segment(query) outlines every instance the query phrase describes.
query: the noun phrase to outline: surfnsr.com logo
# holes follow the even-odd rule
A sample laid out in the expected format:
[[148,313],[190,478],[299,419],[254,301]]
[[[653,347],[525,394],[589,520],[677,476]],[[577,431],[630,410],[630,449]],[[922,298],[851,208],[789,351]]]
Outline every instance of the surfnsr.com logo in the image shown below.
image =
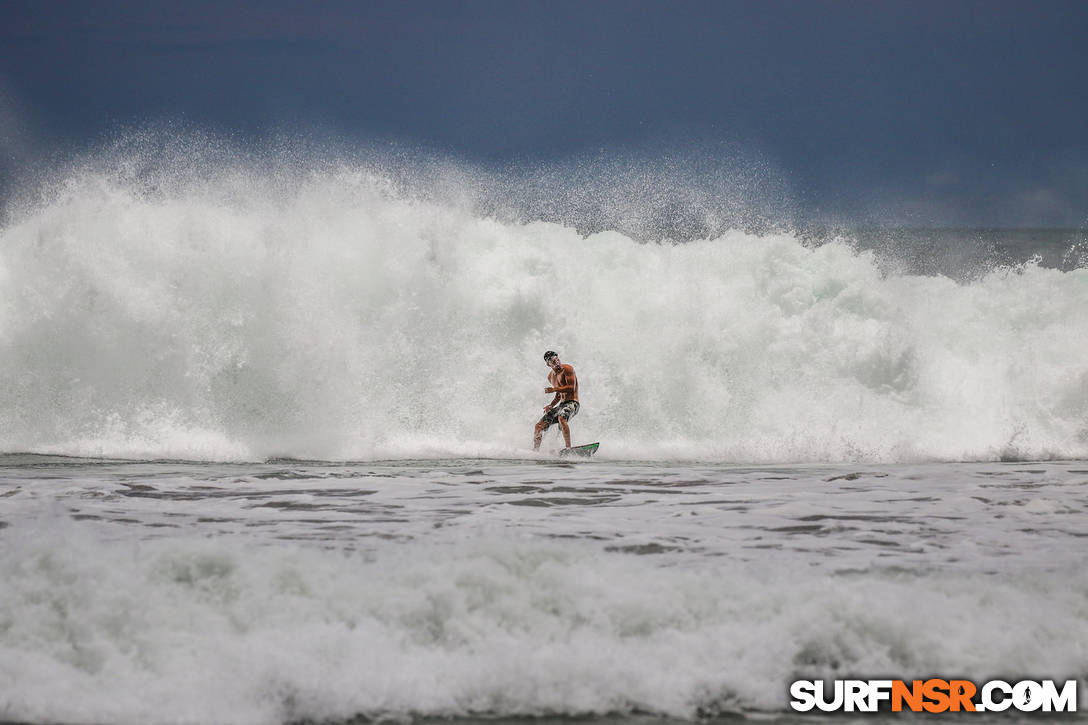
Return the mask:
[[836,680],[832,682],[801,680],[793,682],[790,687],[792,709],[799,712],[808,712],[815,709],[826,712],[875,712],[881,710],[939,713],[948,712],[1000,712],[1008,710],[1023,712],[1077,712],[1077,680],[1067,680],[1060,687],[1052,680],[1008,682],[993,679],[979,686],[968,680],[931,679],[907,681],[901,680]]

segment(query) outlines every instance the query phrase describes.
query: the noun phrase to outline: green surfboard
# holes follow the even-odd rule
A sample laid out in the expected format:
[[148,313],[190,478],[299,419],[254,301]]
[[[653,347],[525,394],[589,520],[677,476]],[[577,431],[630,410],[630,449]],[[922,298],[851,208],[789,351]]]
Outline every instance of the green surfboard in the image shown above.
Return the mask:
[[597,450],[599,446],[599,442],[595,442],[593,443],[561,449],[558,453],[562,456],[568,456],[575,455],[585,457],[592,456]]

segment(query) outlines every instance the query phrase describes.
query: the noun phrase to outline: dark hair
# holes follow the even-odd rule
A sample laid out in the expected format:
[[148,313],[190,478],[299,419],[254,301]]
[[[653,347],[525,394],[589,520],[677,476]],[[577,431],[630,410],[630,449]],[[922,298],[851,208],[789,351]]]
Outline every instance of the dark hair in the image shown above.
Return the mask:
[[544,360],[547,361],[551,359],[553,357],[558,357],[557,353],[553,351],[549,350],[544,353]]

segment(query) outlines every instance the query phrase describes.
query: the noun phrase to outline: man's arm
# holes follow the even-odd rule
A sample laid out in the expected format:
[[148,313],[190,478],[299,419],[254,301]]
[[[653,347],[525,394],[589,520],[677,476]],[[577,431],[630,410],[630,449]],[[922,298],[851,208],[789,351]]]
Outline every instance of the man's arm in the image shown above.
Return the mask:
[[[556,391],[554,387],[546,387],[544,391],[546,393],[555,393],[555,394],[551,402],[544,407],[544,411],[547,412],[551,410],[561,399],[561,395]],[[549,384],[556,381],[552,377],[556,374],[551,373],[548,377]]]

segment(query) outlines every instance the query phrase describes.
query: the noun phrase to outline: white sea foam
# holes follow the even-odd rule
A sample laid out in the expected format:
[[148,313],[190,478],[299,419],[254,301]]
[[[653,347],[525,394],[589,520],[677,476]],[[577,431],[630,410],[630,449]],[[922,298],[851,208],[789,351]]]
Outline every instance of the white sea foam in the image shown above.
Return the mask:
[[138,542],[101,540],[76,524],[42,520],[4,530],[0,561],[0,720],[85,723],[271,723],[367,716],[588,714],[641,711],[691,719],[699,713],[783,709],[791,679],[849,674],[927,676],[940,671],[982,680],[994,676],[1078,676],[1088,671],[1088,619],[1081,604],[1088,593],[1083,582],[1044,572],[995,578],[980,574],[835,576],[780,566],[745,568],[708,558],[679,569],[656,566],[654,558],[607,553],[592,546],[483,538],[386,545],[367,555],[283,545],[258,546],[231,539],[172,538]]
[[282,166],[207,160],[214,152],[202,146],[203,162],[148,168],[126,157],[81,167],[11,214],[0,237],[0,450],[225,460],[288,456],[332,459],[440,455],[517,455],[545,401],[542,351],[555,348],[580,374],[583,408],[574,426],[578,439],[605,440],[611,456],[758,461],[905,461],[1088,456],[1088,270],[1062,272],[1034,265],[996,270],[970,282],[888,273],[872,256],[838,240],[814,247],[787,233],[730,232],[692,243],[639,243],[615,231],[584,236],[557,223],[499,221],[451,192],[412,194],[397,175],[366,165]]

